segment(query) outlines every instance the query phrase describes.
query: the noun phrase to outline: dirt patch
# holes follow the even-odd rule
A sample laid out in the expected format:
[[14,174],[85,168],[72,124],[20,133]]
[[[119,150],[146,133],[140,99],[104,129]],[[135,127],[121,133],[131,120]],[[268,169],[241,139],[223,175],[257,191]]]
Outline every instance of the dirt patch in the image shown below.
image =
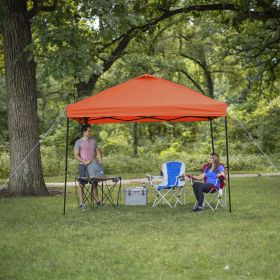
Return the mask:
[[11,197],[10,193],[8,192],[6,188],[1,188],[0,191],[0,198],[4,198]]
[[64,190],[58,189],[53,187],[49,187],[48,190],[50,196],[63,196],[64,194]]

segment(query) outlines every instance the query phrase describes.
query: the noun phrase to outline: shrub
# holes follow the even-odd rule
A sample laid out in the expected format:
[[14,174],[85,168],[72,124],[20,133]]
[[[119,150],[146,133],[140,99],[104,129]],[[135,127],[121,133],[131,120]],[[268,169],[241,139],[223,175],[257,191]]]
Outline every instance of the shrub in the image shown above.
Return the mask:
[[1,152],[0,157],[0,170],[1,178],[7,178],[9,177],[10,169],[10,160],[8,152]]

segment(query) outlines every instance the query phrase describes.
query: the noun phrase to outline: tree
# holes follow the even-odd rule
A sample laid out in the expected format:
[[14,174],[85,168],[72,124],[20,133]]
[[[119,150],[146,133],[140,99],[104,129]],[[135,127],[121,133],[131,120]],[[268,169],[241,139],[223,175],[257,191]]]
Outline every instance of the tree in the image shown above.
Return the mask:
[[[243,1],[239,0],[229,1],[223,0],[216,4],[211,1],[203,1],[198,5],[196,0],[161,1],[95,0],[67,0],[66,4],[57,7],[57,0],[50,5],[51,0],[1,0],[0,7],[1,34],[4,40],[5,70],[11,159],[11,173],[14,174],[19,163],[23,161],[30,150],[35,147],[34,151],[12,178],[9,187],[10,191],[15,194],[39,194],[46,193],[41,169],[36,108],[36,67],[32,56],[33,46],[37,52],[37,63],[44,64],[53,76],[71,79],[77,90],[78,98],[90,95],[106,72],[129,51],[129,47],[133,40],[141,34],[148,36],[159,23],[168,22],[169,19],[178,17],[183,14],[190,14],[195,15],[209,11],[216,14],[225,14],[224,23],[234,24],[239,21],[245,25],[246,21],[268,23],[263,25],[263,31],[270,25],[272,38],[268,38],[264,51],[272,46],[277,56],[271,63],[273,69],[279,65],[279,35],[279,27],[273,27],[273,23],[278,22],[280,17],[279,6],[279,1]],[[259,52],[255,43],[253,56],[266,58],[266,52]],[[41,11],[49,12],[56,9],[55,13],[36,16]],[[31,20],[35,36],[32,42]],[[209,79],[209,87],[211,92],[211,83]],[[129,72],[125,78],[130,78]],[[110,84],[105,81],[104,86]]]
[[77,90],[77,96],[80,98],[91,95],[101,77],[105,73],[125,54],[131,42],[141,34],[148,33],[159,24],[180,15],[195,12],[232,10],[237,12],[240,7],[236,5],[224,3],[220,4],[207,4],[195,5],[195,1],[161,1],[157,2],[151,1],[137,1],[133,2],[125,0],[115,0],[105,1],[95,0],[93,6],[93,1],[85,0],[81,0],[77,2],[69,1],[67,5],[59,6],[56,13],[50,15],[46,18],[37,18],[33,25],[37,27],[36,34],[36,45],[38,57],[41,62],[49,64],[46,71],[58,78],[72,75],[73,82]]
[[43,177],[39,146],[37,113],[36,84],[36,69],[34,60],[28,48],[32,41],[31,27],[30,18],[36,15],[39,11],[46,10],[52,10],[56,6],[41,6],[42,2],[33,1],[33,8],[28,12],[26,1],[18,0],[3,0],[0,4],[0,8],[2,16],[0,27],[1,33],[3,37],[5,72],[5,83],[7,102],[10,154],[11,176],[8,187],[8,191],[13,195],[44,195],[48,194]]

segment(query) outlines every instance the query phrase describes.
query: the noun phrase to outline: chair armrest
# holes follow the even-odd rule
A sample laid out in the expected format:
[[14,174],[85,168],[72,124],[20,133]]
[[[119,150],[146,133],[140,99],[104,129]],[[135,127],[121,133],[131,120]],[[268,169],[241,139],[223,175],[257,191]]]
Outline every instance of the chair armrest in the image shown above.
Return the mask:
[[191,183],[192,184],[194,180],[193,176],[190,174],[185,174],[185,178],[188,179]]
[[223,182],[226,178],[226,176],[224,175],[218,175],[217,178],[219,181],[219,182]]
[[148,180],[152,180],[152,176],[149,174],[145,174],[145,176]]
[[178,178],[176,179],[179,179],[181,181],[185,181],[185,175],[181,175],[176,177]]
[[149,179],[147,180],[152,181],[154,179],[161,179],[165,177],[161,176],[154,176],[149,174],[145,174],[145,176]]
[[[215,187],[219,189],[223,189],[225,185],[226,176],[222,175],[218,175],[216,178],[216,180]],[[218,188],[218,181],[220,185],[219,186]]]

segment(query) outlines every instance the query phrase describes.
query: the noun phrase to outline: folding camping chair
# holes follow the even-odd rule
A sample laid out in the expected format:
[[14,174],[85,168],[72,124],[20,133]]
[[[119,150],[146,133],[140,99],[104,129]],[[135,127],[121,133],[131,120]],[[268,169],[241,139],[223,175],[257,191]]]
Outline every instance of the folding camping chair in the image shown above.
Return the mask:
[[[225,176],[220,175],[216,180],[215,184],[211,186],[208,190],[204,192],[204,197],[203,208],[209,207],[209,208],[213,211],[217,210],[219,206],[226,208],[226,186],[225,182],[226,178]],[[202,167],[204,173],[208,167],[209,169],[209,164],[204,164]],[[194,206],[194,209],[197,205],[197,201]],[[220,185],[220,187],[217,186]]]
[[[204,197],[204,208],[208,207],[213,211],[217,210],[219,206],[226,208],[226,196],[225,177],[223,176],[221,176],[217,178],[215,185],[214,185],[210,188],[209,188],[208,192],[205,192]],[[220,182],[220,186],[219,188],[217,187],[218,183],[219,182]]]
[[[171,162],[167,162],[162,165],[162,170],[163,176],[152,176],[147,174],[149,180],[151,185],[156,191],[156,196],[153,203],[152,207],[156,207],[160,202],[168,204],[171,208],[175,208],[178,203],[185,206],[185,175],[184,177],[185,171],[185,164],[182,162],[173,161]],[[163,181],[158,185],[155,184],[153,180],[158,178],[163,178]]]

